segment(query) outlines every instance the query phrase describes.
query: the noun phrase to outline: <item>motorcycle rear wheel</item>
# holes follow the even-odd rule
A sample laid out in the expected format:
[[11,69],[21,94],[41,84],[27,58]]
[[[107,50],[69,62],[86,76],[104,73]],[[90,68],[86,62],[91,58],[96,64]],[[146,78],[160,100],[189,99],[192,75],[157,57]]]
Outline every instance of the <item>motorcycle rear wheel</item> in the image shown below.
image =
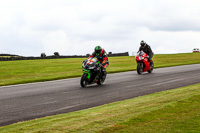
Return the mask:
[[106,78],[107,73],[106,73],[104,78],[101,77],[98,81],[97,83],[98,85],[102,85],[104,82]]
[[143,63],[142,62],[138,62],[137,65],[137,72],[138,74],[142,74],[143,70]]
[[84,73],[81,78],[80,85],[83,87],[87,87],[87,74]]
[[153,60],[152,63],[152,67],[148,72],[148,73],[152,73],[154,67]]

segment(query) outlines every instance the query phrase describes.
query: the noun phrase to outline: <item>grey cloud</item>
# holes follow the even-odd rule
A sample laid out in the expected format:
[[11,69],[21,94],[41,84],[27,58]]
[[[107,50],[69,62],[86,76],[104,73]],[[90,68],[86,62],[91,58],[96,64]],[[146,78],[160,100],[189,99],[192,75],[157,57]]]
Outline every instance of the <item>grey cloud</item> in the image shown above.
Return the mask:
[[[95,45],[100,44],[110,51],[117,52],[123,52],[128,50],[133,51],[138,51],[139,40],[144,40],[150,43],[155,50],[154,52],[164,52],[185,51],[185,49],[192,49],[193,46],[198,47],[200,31],[200,25],[198,1],[191,2],[175,0],[163,1],[158,0],[148,1],[144,0],[138,1],[126,0],[122,2],[118,1],[107,1],[103,0],[97,2],[85,0],[86,1],[79,0],[78,2],[73,0],[66,1],[66,0],[53,1],[48,2],[48,0],[40,1],[32,0],[28,7],[22,6],[24,2],[17,2],[9,8],[11,3],[7,2],[6,8],[0,8],[1,12],[5,11],[9,13],[7,16],[0,14],[0,18],[5,18],[0,21],[0,45],[4,50],[13,53],[11,54],[37,55],[43,52],[47,52],[51,53],[57,47],[63,51],[63,54],[84,54],[89,52]],[[187,46],[191,39],[193,41],[191,46]],[[180,44],[182,47],[184,43],[185,47],[179,48]],[[30,2],[25,2],[24,6]],[[71,50],[64,50],[62,49],[73,49]],[[51,46],[56,44],[57,46]]]
[[200,22],[198,23],[197,21],[179,20],[175,20],[171,19],[173,20],[166,22],[161,22],[157,24],[149,24],[145,25],[151,30],[156,31],[176,31],[174,32],[181,31],[200,31]]

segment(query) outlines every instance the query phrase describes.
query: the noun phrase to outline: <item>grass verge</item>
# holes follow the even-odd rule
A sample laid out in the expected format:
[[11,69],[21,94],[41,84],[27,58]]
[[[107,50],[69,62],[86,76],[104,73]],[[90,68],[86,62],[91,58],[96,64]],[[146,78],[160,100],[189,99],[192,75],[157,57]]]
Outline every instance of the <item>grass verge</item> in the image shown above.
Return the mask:
[[124,132],[147,133],[163,132],[172,133],[179,132],[183,133],[186,132],[199,133],[200,131],[200,84],[198,84],[189,86],[171,90],[160,92],[148,95],[122,101],[108,104],[101,106],[80,111],[59,115],[42,118],[29,121],[25,122],[21,122],[8,126],[0,127],[0,133],[6,133],[19,132],[17,133],[28,132],[30,133],[35,132],[48,132],[52,133],[69,132],[98,132],[103,133]]
[[[68,58],[64,59],[57,59],[31,60],[9,61],[0,61],[0,86],[18,84],[25,83],[29,83],[42,81],[46,81],[59,79],[63,79],[75,77],[80,77],[82,74],[82,62],[85,58]],[[200,63],[200,54],[198,53],[188,53],[184,54],[172,54],[154,55],[153,59],[155,64],[155,68],[174,66],[180,65],[195,64]],[[129,56],[131,57],[109,57],[110,66],[106,69],[108,73],[112,73],[128,71],[136,70],[136,64],[137,66],[134,56]]]

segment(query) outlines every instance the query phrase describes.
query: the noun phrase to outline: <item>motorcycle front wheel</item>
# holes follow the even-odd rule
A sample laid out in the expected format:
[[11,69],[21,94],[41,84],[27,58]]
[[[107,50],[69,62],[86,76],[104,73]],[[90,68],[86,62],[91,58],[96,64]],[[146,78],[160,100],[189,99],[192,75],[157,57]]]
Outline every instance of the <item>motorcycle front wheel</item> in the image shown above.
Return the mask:
[[138,74],[142,74],[143,70],[143,63],[142,62],[138,62],[137,65],[137,72]]
[[80,84],[82,87],[86,87],[87,85],[87,75],[88,74],[84,73],[81,78]]

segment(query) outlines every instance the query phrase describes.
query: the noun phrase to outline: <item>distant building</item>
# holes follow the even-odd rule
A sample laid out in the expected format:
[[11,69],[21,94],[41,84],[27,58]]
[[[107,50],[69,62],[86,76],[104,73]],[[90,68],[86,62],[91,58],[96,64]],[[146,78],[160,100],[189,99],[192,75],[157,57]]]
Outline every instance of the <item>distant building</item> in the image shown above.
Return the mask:
[[194,48],[193,51],[193,53],[198,52],[199,52],[199,48]]

